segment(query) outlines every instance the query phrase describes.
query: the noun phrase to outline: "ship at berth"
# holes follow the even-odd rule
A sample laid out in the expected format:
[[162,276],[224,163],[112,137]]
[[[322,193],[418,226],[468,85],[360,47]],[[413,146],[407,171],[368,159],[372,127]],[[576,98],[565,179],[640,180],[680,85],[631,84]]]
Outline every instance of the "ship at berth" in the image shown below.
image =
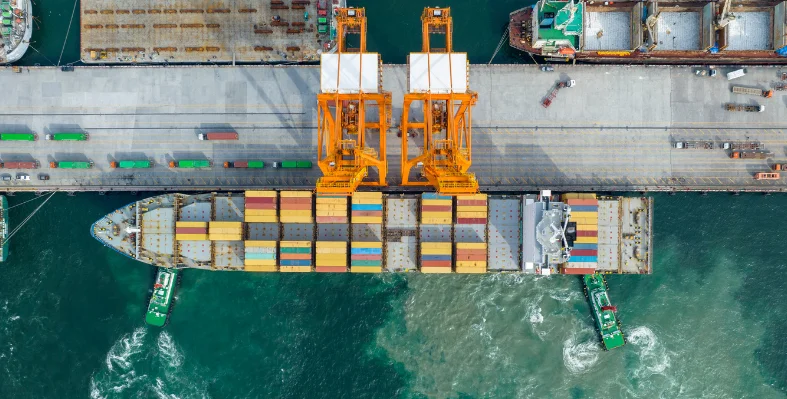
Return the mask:
[[25,54],[28,49],[33,30],[32,4],[31,0],[0,0],[0,12],[2,15],[2,25],[0,25],[0,64],[11,63],[18,61]]
[[263,190],[235,193],[167,194],[136,201],[105,216],[93,224],[90,232],[97,240],[121,254],[144,263],[165,268],[261,272],[351,272],[370,273],[393,272],[451,273],[521,272],[531,274],[591,274],[596,273],[651,274],[652,223],[653,201],[644,197],[602,197],[589,193],[554,194],[547,190],[537,194],[476,194],[451,197],[435,194],[356,192],[351,196],[317,195],[310,191],[285,191]]
[[511,12],[509,23],[509,43],[514,48],[555,61],[577,61],[610,63],[713,64],[780,64],[787,63],[786,2],[746,1],[721,0],[717,2],[669,1],[624,1],[620,2],[539,0],[536,4]]

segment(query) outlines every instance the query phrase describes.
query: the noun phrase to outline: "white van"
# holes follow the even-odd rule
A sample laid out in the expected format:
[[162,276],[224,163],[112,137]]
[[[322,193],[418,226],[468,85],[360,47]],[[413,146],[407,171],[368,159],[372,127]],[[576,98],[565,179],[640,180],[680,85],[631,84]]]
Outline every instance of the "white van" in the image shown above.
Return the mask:
[[746,75],[746,70],[744,69],[740,69],[727,73],[727,78],[728,80],[732,80]]

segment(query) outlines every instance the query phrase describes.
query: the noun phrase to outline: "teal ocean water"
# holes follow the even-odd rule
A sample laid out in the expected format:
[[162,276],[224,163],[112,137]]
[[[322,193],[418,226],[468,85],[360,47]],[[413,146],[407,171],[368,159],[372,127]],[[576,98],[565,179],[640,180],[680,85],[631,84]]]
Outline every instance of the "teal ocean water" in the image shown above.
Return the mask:
[[[622,349],[602,352],[578,278],[559,276],[540,278],[518,275],[451,276],[403,275],[313,275],[255,274],[186,270],[170,324],[163,329],[147,327],[143,320],[147,294],[153,278],[151,267],[128,260],[88,237],[88,226],[102,215],[137,198],[130,195],[101,196],[84,194],[73,197],[57,194],[11,242],[11,259],[2,265],[3,277],[0,281],[0,398],[256,398],[260,397],[311,398],[779,398],[787,397],[787,299],[785,263],[787,256],[780,227],[787,214],[782,196],[742,195],[656,195],[654,275],[609,277],[609,286],[630,343]],[[13,225],[35,206],[35,202],[12,209]],[[9,199],[13,206],[31,197],[18,195]]]

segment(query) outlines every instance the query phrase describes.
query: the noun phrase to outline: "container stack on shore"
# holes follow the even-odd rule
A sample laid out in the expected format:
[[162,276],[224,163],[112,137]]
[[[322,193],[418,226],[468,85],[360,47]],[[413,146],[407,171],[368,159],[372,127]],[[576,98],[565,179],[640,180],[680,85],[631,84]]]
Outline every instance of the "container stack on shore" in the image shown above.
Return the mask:
[[279,244],[280,272],[312,272],[312,241],[281,241]]
[[199,241],[208,240],[208,222],[182,221],[176,221],[176,241]]
[[351,272],[370,273],[381,273],[383,265],[382,259],[383,249],[382,241],[383,205],[383,197],[381,192],[355,192],[352,198],[352,235],[350,260]]
[[316,272],[347,272],[347,242],[343,241],[316,241]]
[[273,272],[278,271],[277,262],[277,241],[268,241],[246,240],[245,245],[244,270],[254,272]]
[[569,260],[563,267],[563,274],[591,274],[595,272],[598,264],[598,201],[595,194],[572,193],[563,195],[563,199],[571,208],[571,214],[570,221],[576,222],[577,235]]
[[347,196],[332,196],[318,195],[316,199],[316,219],[317,223],[348,223],[347,200]]
[[454,238],[456,242],[455,269],[456,273],[487,273],[487,235],[488,199],[487,194],[474,194],[476,195],[457,196],[457,202],[456,223],[454,227]]
[[277,208],[277,191],[246,191],[245,196],[245,221],[248,223],[278,223]]
[[312,205],[312,193],[309,191],[282,191],[280,194],[280,218],[282,223],[313,223]]

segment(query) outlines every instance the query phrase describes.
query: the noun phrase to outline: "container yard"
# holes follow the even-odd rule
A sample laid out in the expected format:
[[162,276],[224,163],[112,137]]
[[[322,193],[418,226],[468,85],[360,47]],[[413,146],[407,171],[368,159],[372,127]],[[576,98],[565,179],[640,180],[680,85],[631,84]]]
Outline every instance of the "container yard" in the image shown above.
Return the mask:
[[[481,194],[457,197],[444,197],[434,194],[382,194],[378,192],[357,192],[351,199],[320,196],[308,191],[271,191],[238,193],[166,194],[137,201],[107,215],[92,226],[91,234],[105,245],[133,259],[156,266],[215,270],[261,272],[344,272],[367,273],[392,272],[458,273],[517,272],[542,275],[607,273],[628,274],[651,274],[653,200],[644,197],[600,197],[588,193],[508,195]],[[331,215],[321,215],[321,206],[330,205]]]
[[167,0],[149,4],[138,0],[123,0],[110,3],[97,0],[80,1],[81,56],[82,62],[97,64],[132,64],[275,62],[302,62],[317,61],[320,53],[333,49],[335,32],[333,20],[333,9],[339,6],[339,2],[324,0],[275,0],[263,2],[244,1],[224,3],[203,0],[184,3],[173,0]]

